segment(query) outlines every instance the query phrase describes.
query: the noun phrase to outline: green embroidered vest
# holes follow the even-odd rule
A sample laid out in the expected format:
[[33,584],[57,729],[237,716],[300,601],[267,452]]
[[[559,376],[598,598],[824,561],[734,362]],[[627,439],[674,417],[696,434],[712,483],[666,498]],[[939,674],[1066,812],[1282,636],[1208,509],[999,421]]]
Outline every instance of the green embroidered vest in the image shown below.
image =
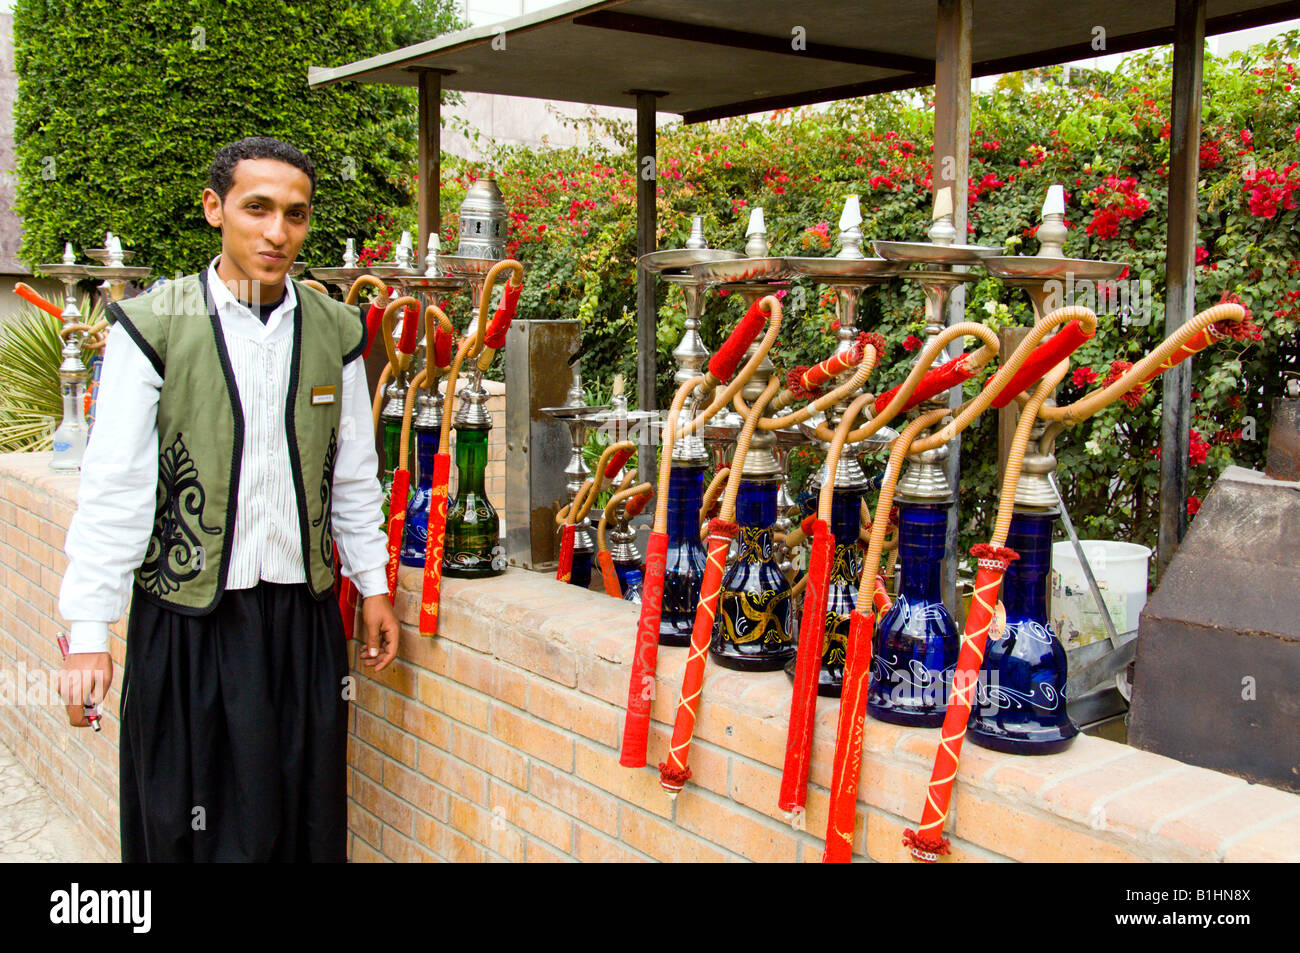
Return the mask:
[[[158,408],[159,457],[155,515],[147,552],[134,577],[142,592],[153,601],[186,615],[207,615],[224,592],[234,531],[245,418],[222,330],[204,273],[175,280],[147,294],[108,306],[108,319],[122,325],[163,379]],[[332,483],[339,438],[342,368],[364,350],[366,334],[363,314],[297,282],[288,388],[285,398],[285,430],[299,517],[303,562],[310,591],[321,602],[331,594],[335,571],[331,527]]]

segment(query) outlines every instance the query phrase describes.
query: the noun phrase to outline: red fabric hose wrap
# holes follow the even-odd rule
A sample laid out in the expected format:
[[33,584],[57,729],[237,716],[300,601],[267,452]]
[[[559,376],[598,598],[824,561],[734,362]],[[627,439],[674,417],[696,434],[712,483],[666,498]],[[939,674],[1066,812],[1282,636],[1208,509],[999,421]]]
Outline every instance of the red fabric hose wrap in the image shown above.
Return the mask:
[[727,339],[711,358],[708,365],[709,372],[720,382],[725,383],[732,377],[745,351],[758,335],[766,322],[766,315],[761,308],[761,300],[754,303]]
[[409,305],[404,309],[403,321],[399,338],[398,349],[401,353],[410,354],[414,352],[416,345],[420,311],[419,306]]
[[941,734],[920,824],[916,831],[906,830],[904,841],[915,859],[930,862],[948,851],[948,842],[942,835],[968,721],[990,627],[993,620],[1003,577],[1011,561],[1020,557],[1010,548],[980,544],[972,547],[971,554],[977,558],[977,571],[971,608],[967,619]]
[[668,539],[667,533],[651,532],[648,540],[643,578],[643,595],[635,645],[620,762],[621,766],[636,768],[645,766],[651,707],[654,694]]
[[811,391],[817,390],[841,374],[855,367],[861,363],[867,345],[875,345],[878,359],[883,353],[883,338],[878,334],[863,332],[858,335],[850,349],[834,355],[804,371],[801,382],[803,387]]
[[[924,375],[915,390],[902,409],[904,411],[911,409],[927,399],[961,384],[973,376],[975,372],[968,367],[968,354],[960,354],[937,368],[933,368]],[[901,388],[901,384],[877,397],[873,405],[874,412],[878,414],[890,403]]]
[[605,479],[609,480],[613,480],[635,451],[632,449],[620,449],[613,454],[606,467],[604,474]]
[[803,810],[805,806],[813,737],[818,683],[824,642],[828,596],[828,586],[835,541],[825,521],[817,519],[814,526],[798,645],[786,752],[778,803],[781,810],[788,812]]
[[1221,321],[1207,327],[1189,339],[1157,368],[1141,380],[1145,383],[1149,381],[1225,337],[1229,337],[1235,340],[1248,340],[1257,329],[1247,320],[1241,322]]
[[661,786],[671,794],[679,793],[690,776],[688,758],[703,682],[706,658],[717,610],[727,553],[731,541],[738,533],[737,523],[714,518],[709,525],[706,563],[694,623],[690,648],[677,708],[673,734],[667,759],[659,765]]
[[395,469],[390,498],[388,533],[388,560],[386,566],[386,577],[390,604],[394,602],[398,579],[399,561],[404,531],[409,490],[409,470],[405,468]]
[[[861,771],[862,735],[866,712],[874,625],[873,618],[855,609],[851,614],[834,759],[824,862],[847,862],[851,859],[856,813],[858,783]],[[872,567],[864,567],[864,571],[870,571]]]
[[653,491],[649,491],[638,495],[627,501],[625,505],[625,516],[630,520],[640,515],[653,496]]
[[515,315],[518,301],[522,290],[522,284],[516,285],[508,282],[504,287],[501,301],[495,313],[485,332],[483,347],[494,350],[498,350],[504,346],[507,332]]
[[35,306],[62,321],[63,319],[61,309],[41,296],[26,283],[18,282],[13,289],[16,294]]
[[[366,331],[367,343],[362,355],[367,357],[376,335],[382,324],[383,315],[385,310],[385,300],[376,299],[371,303],[366,316]],[[388,292],[389,298],[393,293],[393,289],[389,287]]]
[[434,364],[437,368],[444,369],[449,368],[454,344],[454,335],[452,331],[439,326],[435,332],[434,345]]
[[607,549],[596,553],[606,594],[617,599],[622,599],[622,593],[612,555]]
[[1094,332],[1086,331],[1081,323],[1075,319],[1051,337],[1040,343],[990,405],[998,409],[1006,407],[1021,393],[1034,385],[1050,370],[1093,336]]
[[557,566],[556,580],[567,585],[571,581],[576,531],[576,524],[566,524],[563,528],[562,535],[561,548]]
[[428,523],[426,556],[419,621],[419,631],[422,636],[434,636],[437,630],[447,511],[447,499],[450,463],[450,456],[444,452],[435,454],[432,493]]

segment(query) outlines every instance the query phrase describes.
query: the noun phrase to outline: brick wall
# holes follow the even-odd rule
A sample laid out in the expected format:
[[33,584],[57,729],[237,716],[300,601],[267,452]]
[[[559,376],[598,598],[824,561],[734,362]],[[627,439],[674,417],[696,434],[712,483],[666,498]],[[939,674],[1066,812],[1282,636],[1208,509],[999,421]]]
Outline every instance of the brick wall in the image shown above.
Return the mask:
[[[353,860],[749,860],[814,861],[820,856],[838,703],[820,699],[806,832],[793,831],[775,808],[789,703],[789,681],[783,673],[741,674],[709,666],[690,763],[695,777],[675,803],[662,794],[655,769],[623,770],[616,761],[637,610],[631,606],[518,569],[490,581],[444,580],[440,636],[427,641],[416,634],[420,570],[405,569],[396,607],[404,624],[400,661],[376,678],[358,671],[349,749],[350,849]],[[965,746],[949,827],[955,860],[1132,860],[1199,861],[1300,860],[1300,797],[1096,738],[1082,737],[1067,753],[1026,759]],[[51,475],[44,455],[0,457],[0,667],[57,665],[53,600],[64,564],[61,545],[78,478]],[[75,796],[88,803],[86,832],[116,854],[116,687],[109,698],[102,737],[64,727],[61,708],[6,706],[0,713],[0,738],[61,800]],[[938,732],[890,726],[867,719],[856,852],[879,861],[906,859],[900,836],[918,817]],[[662,649],[649,761],[663,760],[686,649]],[[121,663],[120,623],[111,650]]]

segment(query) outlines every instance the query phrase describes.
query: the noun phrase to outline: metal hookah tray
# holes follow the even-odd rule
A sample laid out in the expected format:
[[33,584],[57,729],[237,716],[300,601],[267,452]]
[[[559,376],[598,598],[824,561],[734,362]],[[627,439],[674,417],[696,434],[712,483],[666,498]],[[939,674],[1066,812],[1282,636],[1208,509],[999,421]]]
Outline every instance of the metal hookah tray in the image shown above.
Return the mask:
[[437,261],[441,270],[447,274],[459,278],[481,278],[486,276],[493,266],[497,263],[497,259],[439,255]]
[[883,258],[901,262],[946,265],[979,264],[983,259],[998,254],[1002,249],[990,246],[964,245],[940,245],[929,242],[902,242],[877,240],[872,243],[874,251]]
[[740,253],[728,250],[701,248],[699,249],[665,249],[645,254],[638,259],[638,264],[647,271],[654,273],[679,269],[687,269],[695,265],[715,261],[736,260]]
[[898,262],[880,258],[793,257],[784,259],[795,274],[826,279],[883,278],[896,274],[899,270]]
[[791,270],[784,258],[776,257],[765,258],[733,258],[693,265],[691,270],[696,276],[709,282],[722,284],[773,281],[784,279],[791,276]]
[[1120,262],[1052,257],[1022,256],[994,256],[984,259],[982,263],[989,272],[995,276],[1008,279],[1025,278],[1046,278],[1071,276],[1077,280],[1100,281],[1117,279],[1126,266]]

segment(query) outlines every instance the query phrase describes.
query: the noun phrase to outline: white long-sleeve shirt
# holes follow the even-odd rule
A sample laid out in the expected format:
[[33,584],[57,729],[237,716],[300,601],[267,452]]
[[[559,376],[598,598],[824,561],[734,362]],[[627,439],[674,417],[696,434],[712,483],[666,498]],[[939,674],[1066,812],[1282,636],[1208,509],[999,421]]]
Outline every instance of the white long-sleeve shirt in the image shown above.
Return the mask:
[[[108,334],[98,392],[96,422],[83,458],[77,508],[67,532],[65,550],[69,563],[61,585],[58,608],[69,627],[70,652],[106,652],[110,625],[121,617],[130,599],[131,575],[144,559],[153,525],[158,461],[157,407],[163,380],[123,327],[115,323]],[[216,275],[216,258],[208,268],[208,284],[227,345],[245,419],[240,482],[226,589],[252,588],[262,580],[279,583],[305,583],[297,509],[284,424],[296,294],[290,281],[284,299],[263,324]],[[382,491],[377,477],[378,460],[371,434],[371,406],[363,357],[357,357],[342,369],[339,446],[332,486],[332,528],[344,574],[355,582],[363,598],[386,592],[387,543],[382,531]]]

